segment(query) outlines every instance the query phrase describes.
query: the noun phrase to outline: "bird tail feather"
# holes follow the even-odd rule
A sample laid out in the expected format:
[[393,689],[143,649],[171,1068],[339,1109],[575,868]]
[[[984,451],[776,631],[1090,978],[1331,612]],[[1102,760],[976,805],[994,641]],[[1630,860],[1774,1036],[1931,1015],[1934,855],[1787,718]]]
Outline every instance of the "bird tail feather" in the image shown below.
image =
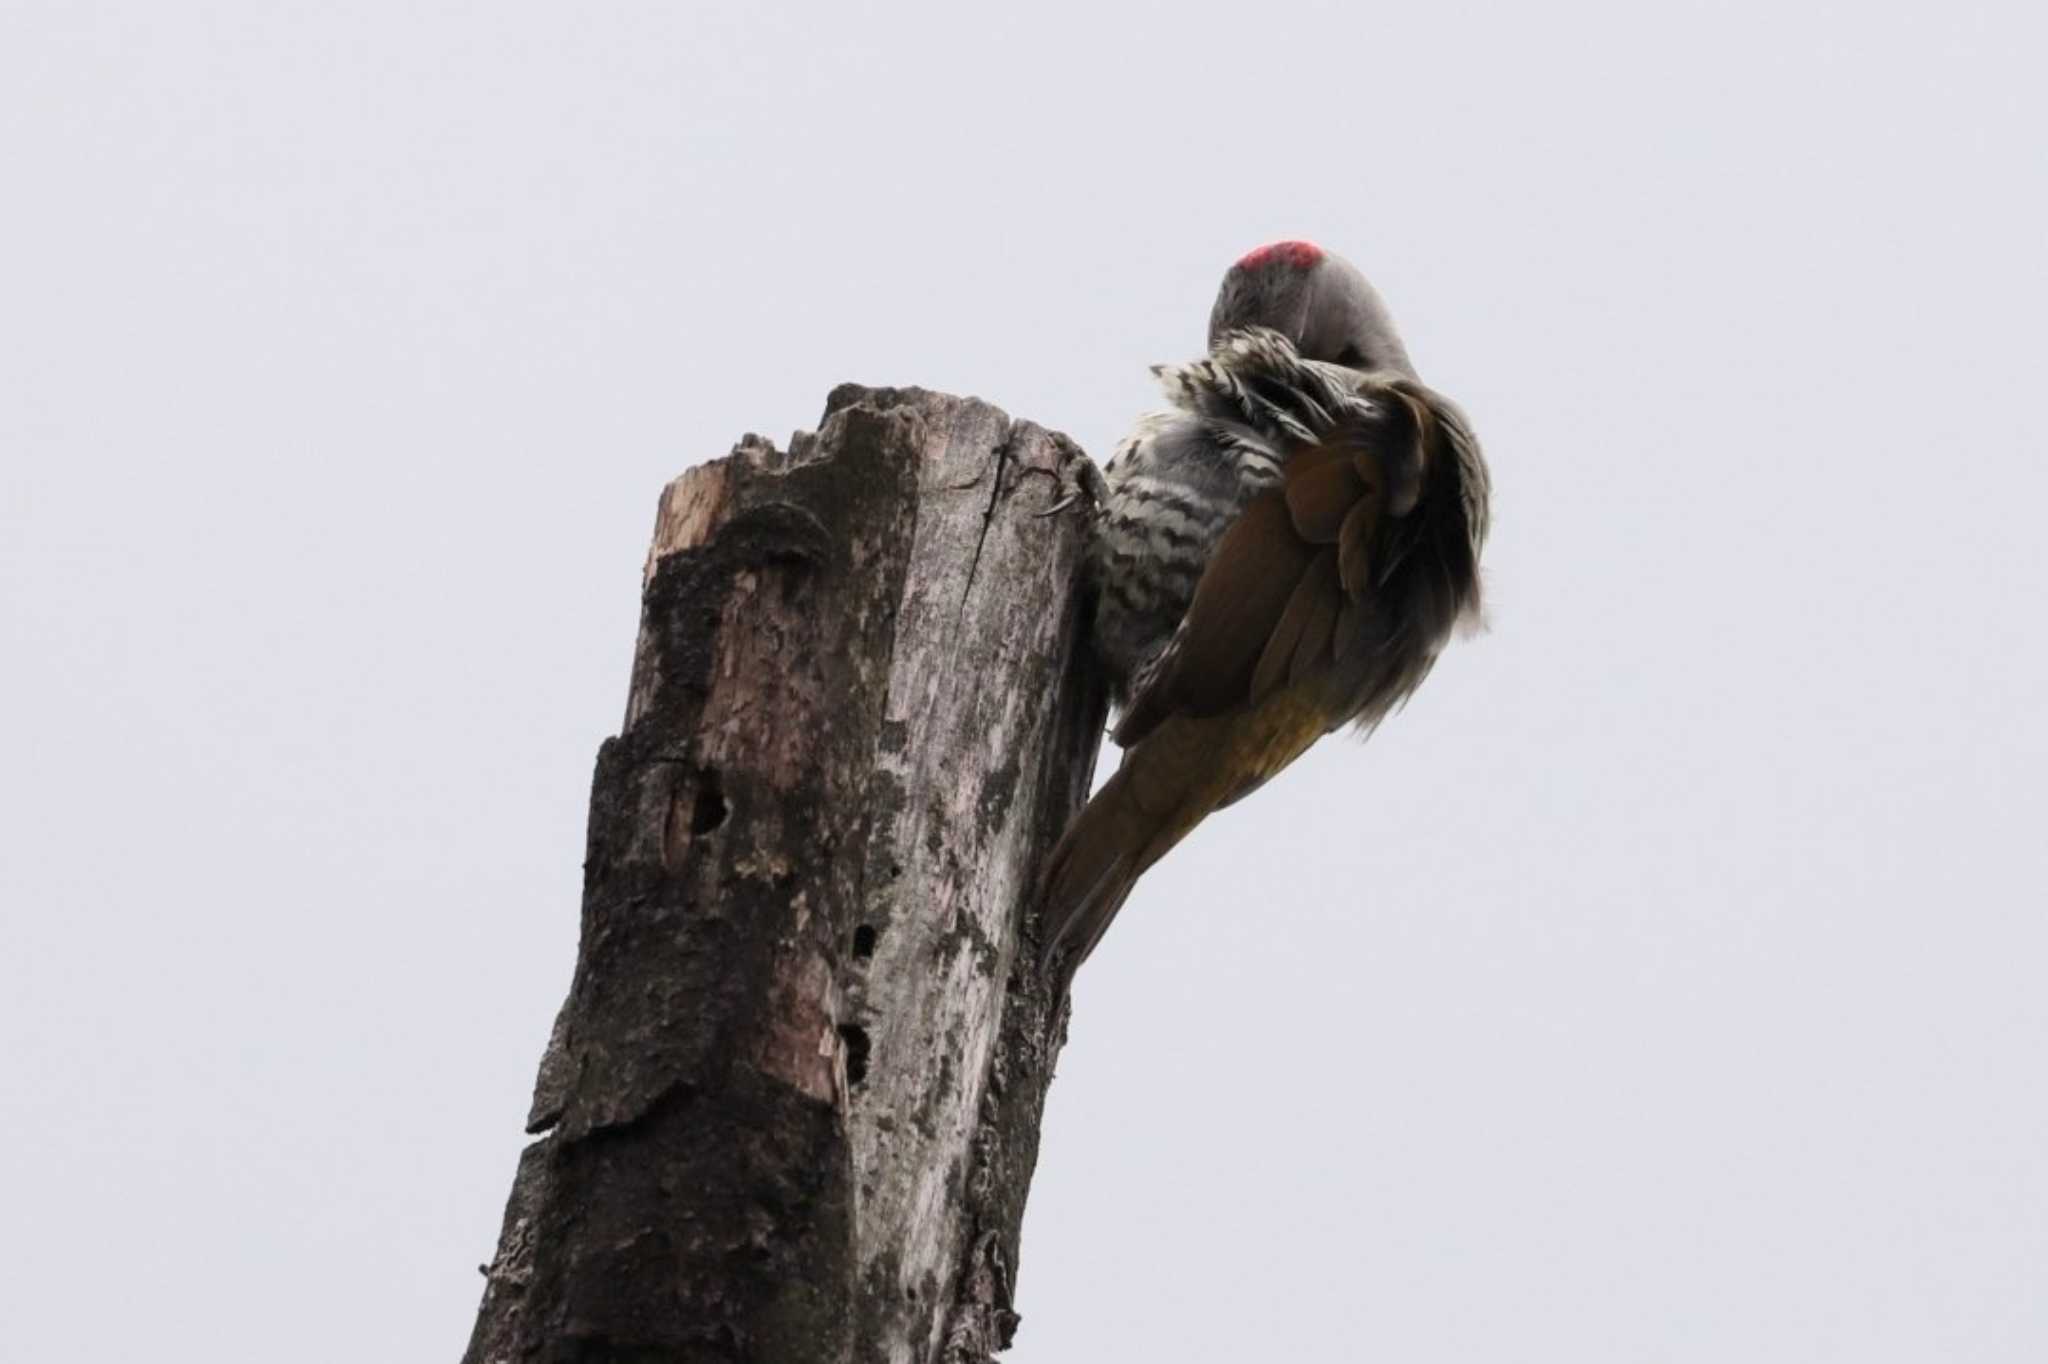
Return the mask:
[[1150,744],[1127,750],[1123,765],[1094,796],[1059,841],[1049,859],[1039,906],[1046,961],[1064,955],[1064,974],[1067,979],[1091,953],[1143,873],[1175,845],[1208,813],[1209,803],[1191,812],[1186,797],[1193,794],[1182,782],[1161,783],[1167,773],[1150,771],[1164,755],[1148,751]]

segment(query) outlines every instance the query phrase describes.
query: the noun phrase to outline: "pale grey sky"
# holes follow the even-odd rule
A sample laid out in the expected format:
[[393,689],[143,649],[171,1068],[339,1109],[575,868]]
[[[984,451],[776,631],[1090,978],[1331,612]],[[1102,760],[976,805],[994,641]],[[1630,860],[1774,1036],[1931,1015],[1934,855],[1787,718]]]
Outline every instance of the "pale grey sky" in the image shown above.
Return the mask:
[[843,378],[968,391],[1073,434],[1101,458],[1151,394],[1146,365],[1194,353],[1222,266],[1259,240],[1306,234],[1353,257],[1392,302],[1422,373],[1471,412],[1497,476],[1492,633],[1463,645],[1370,745],[1332,741],[1152,874],[1081,979],[1022,1248],[1020,1364],[1309,1358],[1607,1364],[2048,1359],[2048,720],[2044,720],[2044,21],[2019,4],[1043,5],[996,14],[943,5],[0,3],[0,651],[0,1181],[9,1350],[21,1359],[250,1358],[453,1360],[467,1335],[516,1156],[533,1067],[571,968],[591,757],[621,716],[644,542],[662,482],[751,429],[786,437]]

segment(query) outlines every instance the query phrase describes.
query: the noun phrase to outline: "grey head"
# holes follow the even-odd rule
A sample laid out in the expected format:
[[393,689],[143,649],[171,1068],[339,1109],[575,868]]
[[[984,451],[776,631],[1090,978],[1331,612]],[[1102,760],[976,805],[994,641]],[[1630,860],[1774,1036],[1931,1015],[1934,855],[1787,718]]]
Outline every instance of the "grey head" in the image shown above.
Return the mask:
[[1343,258],[1306,241],[1289,240],[1258,247],[1235,263],[1225,275],[1212,310],[1208,333],[1211,344],[1226,331],[1249,326],[1266,326],[1287,336],[1306,358],[1367,370],[1389,370],[1413,378],[1415,373],[1383,300],[1359,270]]

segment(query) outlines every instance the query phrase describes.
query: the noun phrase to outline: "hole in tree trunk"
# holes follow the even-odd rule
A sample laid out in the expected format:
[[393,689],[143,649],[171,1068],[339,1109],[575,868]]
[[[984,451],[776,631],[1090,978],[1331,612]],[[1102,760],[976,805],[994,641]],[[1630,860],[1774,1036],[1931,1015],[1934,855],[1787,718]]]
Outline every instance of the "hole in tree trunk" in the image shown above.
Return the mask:
[[858,1025],[845,1024],[839,1026],[837,1030],[845,1047],[847,1072],[849,1087],[858,1087],[867,1076],[871,1044],[866,1031]]
[[702,773],[696,794],[690,825],[691,835],[701,835],[714,831],[724,823],[730,812],[715,769],[707,768]]
[[865,960],[873,957],[879,934],[876,928],[869,924],[861,924],[856,929],[853,939],[853,953],[856,959]]

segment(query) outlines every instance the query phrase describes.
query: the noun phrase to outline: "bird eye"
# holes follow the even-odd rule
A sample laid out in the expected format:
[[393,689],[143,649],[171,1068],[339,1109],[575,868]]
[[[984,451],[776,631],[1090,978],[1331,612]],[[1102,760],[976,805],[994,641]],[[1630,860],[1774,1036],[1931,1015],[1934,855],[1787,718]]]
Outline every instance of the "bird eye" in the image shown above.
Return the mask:
[[1347,367],[1362,368],[1364,364],[1364,357],[1362,352],[1355,344],[1346,346],[1337,357],[1337,363]]

